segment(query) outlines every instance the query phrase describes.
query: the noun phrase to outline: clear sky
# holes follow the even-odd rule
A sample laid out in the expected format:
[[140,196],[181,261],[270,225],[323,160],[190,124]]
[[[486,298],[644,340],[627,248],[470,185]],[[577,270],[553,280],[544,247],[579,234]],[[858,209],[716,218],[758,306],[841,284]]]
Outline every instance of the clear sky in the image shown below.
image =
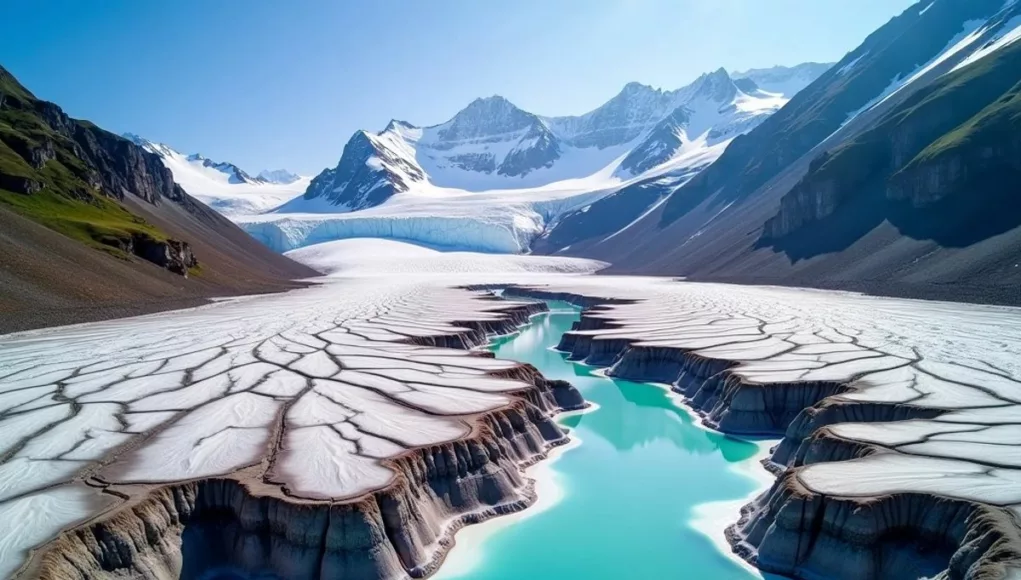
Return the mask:
[[70,115],[91,120],[110,131],[136,133],[180,150],[234,163],[249,171],[281,167],[308,174],[335,165],[348,138],[357,129],[381,130],[392,117],[427,126],[444,121],[476,97],[501,94],[525,110],[545,115],[578,114],[600,105],[632,80],[668,89],[685,85],[701,73],[721,67],[733,70],[810,61],[836,61],[915,0],[134,0],[3,0],[4,31],[0,38],[0,62],[37,95],[60,104]]

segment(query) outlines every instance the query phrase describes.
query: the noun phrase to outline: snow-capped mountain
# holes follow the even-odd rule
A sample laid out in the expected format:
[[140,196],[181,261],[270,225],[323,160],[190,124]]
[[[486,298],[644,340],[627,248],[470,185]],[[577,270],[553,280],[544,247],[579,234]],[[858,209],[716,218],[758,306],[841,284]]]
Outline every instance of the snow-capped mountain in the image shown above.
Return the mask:
[[605,186],[619,184],[651,170],[672,168],[669,162],[690,155],[694,149],[713,150],[756,125],[785,104],[792,92],[806,85],[818,68],[772,69],[759,77],[778,79],[772,84],[783,85],[786,95],[760,89],[749,76],[737,83],[724,68],[701,76],[689,85],[669,92],[637,83],[628,83],[620,93],[595,110],[580,116],[544,117],[523,110],[501,96],[476,99],[447,122],[422,128],[402,121],[393,121],[380,133],[360,131],[349,140],[338,165],[317,176],[304,196],[282,208],[281,212],[313,211],[346,212],[378,206],[398,194],[420,189],[443,188],[467,192],[544,187],[560,182],[602,175]]
[[193,164],[200,164],[204,167],[213,169],[227,176],[229,184],[241,184],[264,183],[263,179],[253,177],[235,165],[227,162],[215,162],[196,153],[187,156],[187,161]]
[[[1021,74],[1021,3],[1016,0],[921,0],[876,30],[772,116],[734,142],[711,165],[684,181],[652,175],[562,216],[531,244],[532,251],[592,258],[610,262],[614,273],[682,275],[690,279],[809,285],[940,298],[1016,301],[1021,273],[1017,259],[1021,245],[1021,211],[1016,201],[1021,105],[1017,82]],[[797,75],[775,70],[754,70],[734,82],[743,93],[755,94],[748,81],[767,94]]]
[[301,176],[290,172],[284,169],[276,169],[274,170],[263,170],[257,175],[257,179],[270,183],[283,184],[289,184],[301,179]]
[[751,81],[762,91],[777,94],[790,96],[805,87],[819,77],[831,67],[833,63],[818,63],[811,62],[800,64],[792,67],[776,66],[770,68],[756,69],[750,69],[746,71],[732,73],[732,77],[738,81],[746,79]]
[[547,117],[525,111],[499,95],[475,100],[443,124],[422,127],[394,119],[379,133],[358,130],[345,146],[339,164],[314,178],[304,196],[291,200],[270,214],[241,219],[247,231],[282,252],[311,243],[353,237],[390,237],[464,249],[505,252],[527,252],[534,241],[561,218],[635,182],[657,176],[688,179],[719,156],[734,137],[752,129],[785,104],[791,95],[764,91],[748,78],[735,81],[727,71],[721,69],[705,74],[683,88],[667,91],[632,82],[602,106],[580,116]]
[[697,150],[711,150],[725,144],[738,135],[751,130],[786,103],[787,98],[782,95],[762,92],[755,84],[747,80],[740,85],[722,68],[714,72],[703,75],[692,84],[675,92],[673,97],[678,106],[646,135],[644,139],[621,163],[620,168],[632,175],[639,175]]
[[152,153],[159,155],[165,166],[172,171],[175,181],[194,197],[228,217],[247,214],[258,214],[275,208],[301,194],[308,186],[310,179],[304,176],[285,183],[273,182],[262,176],[254,177],[232,163],[213,161],[199,154],[185,155],[164,144],[156,143],[130,133],[122,135]]

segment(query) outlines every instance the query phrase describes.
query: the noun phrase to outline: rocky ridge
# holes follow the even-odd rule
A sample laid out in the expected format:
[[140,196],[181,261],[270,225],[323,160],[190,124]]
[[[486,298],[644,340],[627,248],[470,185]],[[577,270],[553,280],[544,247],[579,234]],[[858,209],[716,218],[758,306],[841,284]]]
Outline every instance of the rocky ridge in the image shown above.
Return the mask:
[[[474,191],[542,186],[563,179],[587,177],[610,166],[619,157],[626,154],[626,160],[613,170],[623,177],[633,177],[672,160],[686,145],[707,142],[709,146],[718,145],[754,127],[821,71],[817,68],[779,67],[773,73],[786,80],[786,94],[768,93],[758,88],[750,77],[735,79],[722,69],[701,76],[688,86],[668,92],[633,82],[599,108],[579,116],[545,117],[525,111],[499,95],[474,100],[444,124],[422,127],[394,119],[379,134],[359,130],[349,141],[337,166],[316,176],[303,198],[304,204],[297,200],[279,211],[284,213],[314,206],[318,212],[332,205],[337,212],[361,210],[379,205],[391,197],[423,184]],[[324,206],[307,204],[318,199]]]
[[549,243],[537,244],[536,251],[599,259],[615,265],[608,271],[626,274],[679,275],[704,281],[805,286],[913,297],[1019,305],[1017,254],[1021,238],[1021,215],[1004,185],[1017,180],[1012,122],[1016,106],[1014,61],[1021,21],[1021,4],[996,0],[926,0],[917,2],[877,30],[757,127],[735,138],[713,163],[685,181],[657,184],[658,178],[630,186],[656,205],[631,211],[625,231],[594,228],[597,236],[551,235]]
[[[0,67],[0,118],[10,127],[0,133],[4,163],[0,173],[0,188],[25,198],[4,197],[3,203],[59,231],[75,230],[94,244],[115,249],[184,276],[198,264],[187,241],[166,238],[166,234],[116,205],[133,196],[155,207],[165,201],[182,203],[186,195],[156,157],[130,142],[87,122],[71,119],[55,104],[37,99],[25,89],[4,69]],[[92,226],[89,218],[56,217],[52,214],[67,210],[49,209],[61,203],[80,206],[82,214],[95,213],[94,207],[109,221],[123,224],[120,228],[106,228],[98,224]]]

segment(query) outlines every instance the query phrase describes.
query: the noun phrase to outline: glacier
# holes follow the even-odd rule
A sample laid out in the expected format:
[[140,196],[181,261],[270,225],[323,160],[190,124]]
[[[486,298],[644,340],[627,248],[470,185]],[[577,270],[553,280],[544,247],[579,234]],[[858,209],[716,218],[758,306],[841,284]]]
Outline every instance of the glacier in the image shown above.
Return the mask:
[[431,195],[402,194],[395,196],[384,205],[350,213],[269,213],[258,215],[235,216],[234,220],[252,236],[276,251],[284,252],[312,244],[349,238],[385,238],[410,241],[451,250],[518,254],[527,252],[532,242],[559,216],[589,204],[605,195],[607,188],[594,183],[591,189],[578,187],[568,188],[474,193],[443,191],[433,191]]
[[[382,240],[343,240],[291,254],[334,272],[317,285],[285,293],[229,299],[194,309],[0,336],[0,449],[0,516],[23,524],[0,527],[0,577],[68,577],[77,563],[139,577],[139,568],[180,560],[180,534],[191,512],[180,501],[200,491],[230,518],[244,505],[244,521],[283,530],[268,562],[323,560],[317,540],[310,552],[287,541],[314,528],[313,516],[370,506],[379,515],[379,494],[398,489],[427,468],[405,463],[425,449],[434,458],[472,456],[453,446],[494,430],[491,421],[511,411],[514,436],[560,407],[533,408],[549,399],[551,384],[515,363],[441,346],[477,346],[490,330],[509,331],[541,308],[533,302],[505,302],[464,288],[481,285],[505,287],[505,296],[564,298],[599,307],[586,310],[582,324],[564,335],[559,348],[619,379],[661,381],[683,396],[707,426],[736,434],[786,434],[768,459],[777,483],[741,513],[733,511],[729,540],[766,570],[788,574],[804,568],[817,577],[857,578],[841,572],[842,555],[853,555],[853,572],[875,569],[892,533],[930,533],[907,547],[947,545],[955,561],[974,567],[972,577],[1005,577],[1018,573],[1021,460],[1015,451],[1021,420],[1021,309],[876,297],[840,292],[686,282],[663,278],[585,275],[596,263],[573,259],[445,254]],[[452,505],[407,503],[414,521],[431,527],[407,568],[441,558],[456,528],[449,516],[472,514],[473,505]],[[541,456],[563,434],[552,432],[517,462],[490,462],[465,480],[471,485],[496,470],[509,475],[508,504],[521,499],[520,469]],[[365,553],[391,555],[390,534],[378,533]],[[264,552],[234,548],[231,554],[244,565]],[[94,549],[122,542],[133,558],[116,559],[116,550]],[[427,486],[407,493],[431,502]],[[168,511],[180,521],[159,520]]]
[[338,239],[376,237],[408,241],[449,249],[502,253],[528,253],[534,241],[545,236],[567,216],[576,217],[599,199],[642,182],[669,177],[687,179],[719,157],[735,137],[751,130],[788,101],[791,96],[757,87],[753,78],[786,91],[800,90],[825,70],[825,65],[750,71],[736,80],[724,68],[702,75],[691,84],[670,92],[632,82],[606,104],[581,116],[545,117],[526,112],[499,96],[477,99],[447,122],[423,128],[394,119],[379,134],[359,130],[349,141],[336,168],[326,170],[311,181],[307,190],[274,210],[257,215],[236,214],[231,217],[257,240],[280,252]]

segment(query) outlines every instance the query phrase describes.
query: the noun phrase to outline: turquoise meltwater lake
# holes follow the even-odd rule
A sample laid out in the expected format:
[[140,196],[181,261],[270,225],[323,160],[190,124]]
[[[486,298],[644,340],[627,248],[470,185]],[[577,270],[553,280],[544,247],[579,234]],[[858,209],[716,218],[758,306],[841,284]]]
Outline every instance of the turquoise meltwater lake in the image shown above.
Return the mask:
[[536,316],[519,334],[498,339],[490,347],[497,357],[533,364],[548,378],[568,380],[598,409],[561,417],[558,422],[569,429],[574,443],[528,473],[538,480],[539,502],[527,511],[463,529],[456,537],[457,544],[435,578],[483,580],[558,579],[741,579],[762,578],[722,551],[724,522],[737,520],[740,501],[762,487],[761,467],[755,462],[763,445],[730,437],[701,428],[677,400],[660,386],[604,378],[595,373],[597,369],[565,360],[565,356],[551,349],[580,316],[580,310],[565,303],[550,303],[552,313]]

